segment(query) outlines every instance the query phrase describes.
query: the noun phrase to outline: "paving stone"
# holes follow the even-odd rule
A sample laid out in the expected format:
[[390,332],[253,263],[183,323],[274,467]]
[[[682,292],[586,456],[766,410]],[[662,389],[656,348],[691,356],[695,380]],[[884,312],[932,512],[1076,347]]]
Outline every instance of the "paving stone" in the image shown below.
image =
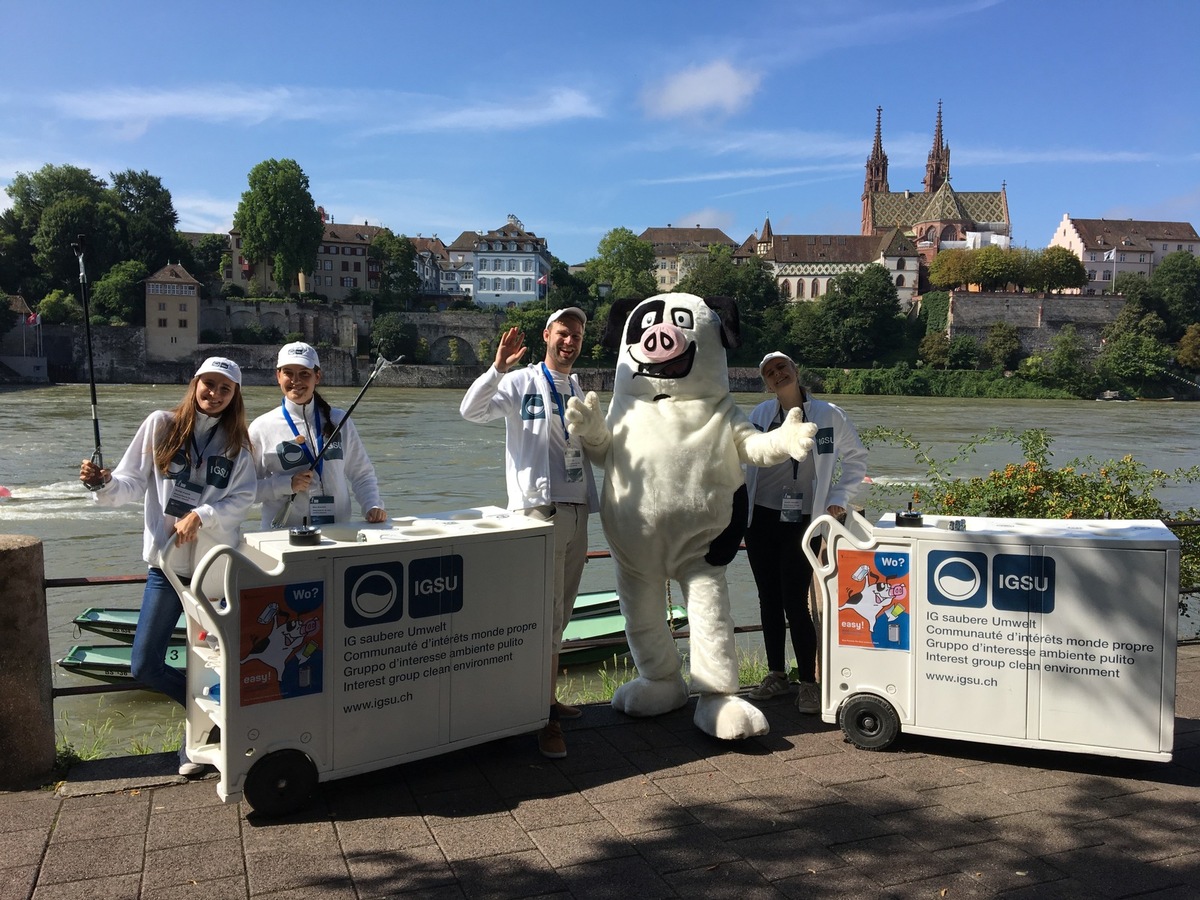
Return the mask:
[[557,869],[584,863],[590,863],[612,858],[635,855],[636,851],[621,833],[608,822],[602,819],[597,821],[530,830],[528,835],[548,862]]
[[903,834],[896,833],[865,840],[832,845],[829,850],[848,866],[865,873],[874,880],[886,886],[891,886],[933,877],[938,875],[961,874],[951,861],[939,859],[926,852],[924,847]]
[[438,846],[432,844],[401,849],[382,851],[378,850],[347,853],[346,860],[354,889],[363,897],[379,897],[405,893],[423,892],[456,885],[456,875]]
[[746,862],[738,861],[733,863],[712,865],[666,875],[664,880],[678,893],[670,895],[691,898],[703,898],[707,900],[773,900],[787,896],[775,886],[761,876]]
[[450,862],[486,856],[505,854],[534,849],[534,844],[517,822],[510,816],[471,820],[432,826],[434,837]]
[[38,880],[39,886],[43,885],[138,873],[142,872],[145,838],[143,834],[99,837],[88,840],[80,840],[51,843],[46,853]]

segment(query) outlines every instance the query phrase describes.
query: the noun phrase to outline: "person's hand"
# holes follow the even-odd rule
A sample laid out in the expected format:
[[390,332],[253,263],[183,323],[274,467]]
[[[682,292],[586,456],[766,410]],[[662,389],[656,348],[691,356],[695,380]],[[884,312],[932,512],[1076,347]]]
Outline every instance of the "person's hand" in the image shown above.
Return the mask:
[[831,516],[840,521],[843,521],[846,514],[846,510],[844,507],[837,505],[831,505],[827,507],[826,512]]
[[310,469],[294,474],[291,479],[291,489],[292,493],[301,493],[309,491],[314,474],[314,470]]
[[175,532],[175,543],[177,547],[195,540],[202,525],[199,515],[194,510],[176,521],[174,528]]
[[380,523],[386,521],[388,517],[386,511],[382,508],[378,507],[374,507],[367,511],[365,518],[368,523]]
[[523,334],[515,325],[502,335],[496,351],[494,365],[498,372],[505,373],[520,360],[528,348],[525,346]]
[[109,469],[103,469],[99,467],[91,461],[86,459],[81,461],[80,472],[80,481],[84,484],[90,486],[94,486],[108,483],[111,479],[111,473]]

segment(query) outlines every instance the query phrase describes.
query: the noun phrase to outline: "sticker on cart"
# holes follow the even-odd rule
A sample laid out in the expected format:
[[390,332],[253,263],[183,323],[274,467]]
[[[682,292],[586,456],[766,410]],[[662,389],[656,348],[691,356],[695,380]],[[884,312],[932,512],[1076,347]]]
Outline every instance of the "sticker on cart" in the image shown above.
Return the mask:
[[324,581],[313,581],[293,584],[273,585],[243,590],[239,596],[241,625],[240,672],[240,704],[244,706],[318,693],[323,689],[323,645]]
[[838,622],[838,644],[842,646],[856,646],[875,649],[908,650],[910,645],[910,557],[908,552],[889,550],[838,550],[837,557]]
[[464,597],[463,582],[463,557],[456,553],[443,556],[415,559],[410,563],[409,585],[410,611],[412,618],[422,618],[452,614],[462,610]]
[[986,607],[989,568],[987,554],[975,551],[945,550],[931,550],[926,558],[927,585],[927,600],[934,605],[977,609]]

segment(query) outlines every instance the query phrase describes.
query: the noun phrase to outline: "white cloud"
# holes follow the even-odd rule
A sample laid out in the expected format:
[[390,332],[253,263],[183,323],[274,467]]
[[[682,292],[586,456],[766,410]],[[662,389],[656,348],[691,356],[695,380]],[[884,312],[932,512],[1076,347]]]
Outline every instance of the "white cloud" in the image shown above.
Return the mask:
[[643,96],[643,104],[650,117],[667,118],[700,114],[714,110],[729,114],[735,113],[746,105],[759,88],[761,77],[758,73],[736,68],[726,60],[717,60],[706,65],[687,68],[669,77],[662,83],[647,90]]

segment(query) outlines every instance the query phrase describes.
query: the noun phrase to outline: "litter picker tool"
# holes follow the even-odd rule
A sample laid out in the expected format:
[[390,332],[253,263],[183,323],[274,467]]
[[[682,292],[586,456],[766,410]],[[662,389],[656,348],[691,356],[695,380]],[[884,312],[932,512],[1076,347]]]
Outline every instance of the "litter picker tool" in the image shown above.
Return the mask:
[[[396,365],[404,359],[403,355],[399,356],[394,360],[388,360],[381,355],[359,393],[347,409],[325,442],[323,447],[309,465],[309,470],[315,469],[349,418],[367,390],[380,372],[385,368]],[[284,505],[272,520],[272,528],[282,527],[286,522],[296,495],[294,491],[288,498]]]
[[[85,265],[85,234],[78,234],[76,242],[71,244],[71,248],[78,260],[79,270],[80,293],[84,316],[86,349],[90,390],[91,412],[95,446],[91,458],[92,463],[98,468],[103,469],[103,458],[97,408],[96,384],[95,380],[89,306],[88,283]],[[99,490],[104,484],[103,478],[97,483],[84,483],[89,490]]]

